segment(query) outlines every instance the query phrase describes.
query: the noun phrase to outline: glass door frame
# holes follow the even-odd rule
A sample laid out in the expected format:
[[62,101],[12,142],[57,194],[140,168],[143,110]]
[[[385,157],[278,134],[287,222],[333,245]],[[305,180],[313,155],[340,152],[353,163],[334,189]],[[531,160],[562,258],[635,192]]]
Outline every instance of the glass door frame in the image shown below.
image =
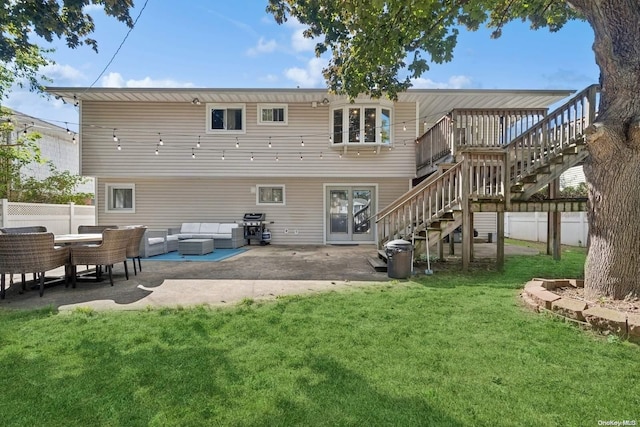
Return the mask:
[[[376,223],[372,217],[369,233],[355,233],[353,229],[353,195],[354,191],[362,190],[371,191],[371,198],[370,209],[371,215],[375,215],[378,209],[378,184],[366,183],[328,183],[324,185],[323,197],[324,199],[324,244],[349,244],[353,243],[376,244]],[[331,191],[346,191],[348,196],[347,217],[347,232],[343,235],[337,234],[331,235]]]

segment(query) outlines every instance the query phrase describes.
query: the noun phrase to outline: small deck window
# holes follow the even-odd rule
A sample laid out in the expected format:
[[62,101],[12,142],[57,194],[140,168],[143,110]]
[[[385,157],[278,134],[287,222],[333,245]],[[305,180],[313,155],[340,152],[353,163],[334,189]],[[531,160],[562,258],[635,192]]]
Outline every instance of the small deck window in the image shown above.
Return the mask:
[[105,186],[105,191],[106,199],[105,212],[130,213],[135,213],[135,184],[111,184],[107,183]]
[[246,119],[246,109],[244,104],[207,104],[207,133],[245,133],[246,129],[245,125]]
[[273,204],[278,205],[285,205],[285,185],[258,185],[256,193],[257,195],[257,205]]
[[288,106],[285,104],[258,104],[258,125],[287,125],[288,121]]

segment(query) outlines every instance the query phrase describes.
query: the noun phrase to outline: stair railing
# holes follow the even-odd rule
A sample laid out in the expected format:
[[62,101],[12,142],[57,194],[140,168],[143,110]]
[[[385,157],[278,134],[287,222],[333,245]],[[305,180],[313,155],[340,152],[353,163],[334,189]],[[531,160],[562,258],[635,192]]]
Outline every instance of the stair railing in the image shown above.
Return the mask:
[[434,167],[437,160],[452,152],[453,142],[451,113],[449,113],[441,118],[438,122],[417,139],[415,152],[416,158],[416,166],[417,170],[427,166]]
[[458,207],[462,199],[462,163],[458,163],[449,169],[436,176],[432,176],[418,185],[377,214],[378,246],[381,250],[384,243],[394,238],[408,238],[413,232],[423,230],[432,222],[437,220],[439,216]]
[[550,159],[584,137],[584,130],[595,121],[597,103],[600,89],[598,85],[591,85],[576,95],[571,99],[521,135],[510,142],[507,146],[507,160],[510,164],[510,183],[514,184],[521,178],[534,172],[537,167],[547,164]]

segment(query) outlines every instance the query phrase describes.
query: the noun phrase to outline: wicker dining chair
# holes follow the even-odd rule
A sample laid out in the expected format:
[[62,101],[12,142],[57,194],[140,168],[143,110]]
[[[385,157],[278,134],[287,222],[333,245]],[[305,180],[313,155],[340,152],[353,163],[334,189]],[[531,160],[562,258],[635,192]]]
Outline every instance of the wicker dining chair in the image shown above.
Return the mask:
[[[12,234],[35,233],[47,232],[47,228],[44,226],[22,226],[20,227],[6,227],[0,228],[0,233]],[[25,276],[24,272],[21,276],[22,282],[24,288]],[[37,273],[33,272],[33,280],[36,281],[37,279]],[[14,282],[11,280],[11,284]]]
[[[131,234],[127,247],[127,258],[131,258],[133,262],[134,270],[134,275],[137,275],[137,269],[142,270],[141,264],[140,243],[145,233],[147,228],[144,226],[136,226],[130,228],[134,231]],[[138,269],[136,266],[136,259],[138,264]]]
[[109,229],[118,229],[118,225],[79,225],[78,228],[78,234],[85,234],[102,233],[104,230]]
[[95,245],[75,245],[70,247],[71,254],[70,258],[72,285],[75,289],[78,265],[96,265],[97,274],[99,271],[99,267],[103,266],[107,269],[111,286],[113,286],[112,268],[115,263],[124,262],[125,275],[128,281],[127,247],[133,229],[113,229],[109,228],[102,231],[103,237],[101,244]]
[[45,272],[63,266],[67,266],[69,262],[69,249],[65,247],[54,247],[54,233],[30,233],[10,234],[2,233],[0,237],[0,299],[5,299],[5,274],[22,274],[22,291],[25,290],[24,273],[39,273],[39,296],[43,296],[45,281]]

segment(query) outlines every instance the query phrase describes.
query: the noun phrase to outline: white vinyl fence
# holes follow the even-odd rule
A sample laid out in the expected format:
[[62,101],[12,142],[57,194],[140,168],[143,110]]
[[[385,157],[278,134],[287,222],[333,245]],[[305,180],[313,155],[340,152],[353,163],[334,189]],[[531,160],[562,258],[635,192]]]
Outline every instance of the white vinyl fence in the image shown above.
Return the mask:
[[50,233],[59,234],[77,233],[78,225],[95,225],[95,206],[76,205],[72,203],[63,205],[30,203],[10,202],[5,199],[0,199],[0,226],[5,227],[38,226],[45,226]]
[[[541,242],[547,242],[547,213],[505,213],[505,237],[522,240]],[[561,244],[576,246],[586,246],[588,231],[588,224],[585,212],[565,212],[561,214]]]

